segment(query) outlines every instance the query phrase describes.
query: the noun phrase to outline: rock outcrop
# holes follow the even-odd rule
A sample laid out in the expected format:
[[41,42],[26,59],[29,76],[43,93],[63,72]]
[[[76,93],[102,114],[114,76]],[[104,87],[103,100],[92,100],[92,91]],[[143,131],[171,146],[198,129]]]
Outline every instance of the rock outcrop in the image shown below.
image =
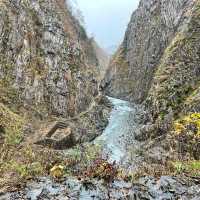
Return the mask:
[[179,30],[181,26],[185,24],[185,14],[192,5],[193,1],[183,0],[142,0],[139,5],[139,7],[133,14],[127,29],[124,40],[117,53],[113,58],[105,78],[102,85],[106,87],[106,91],[113,96],[131,100],[140,103],[146,98],[151,85],[154,74],[158,67],[160,60],[163,55],[165,49],[170,43]]
[[30,111],[31,115],[35,114],[36,117],[44,118],[52,114],[66,117],[73,116],[87,109],[95,96],[98,94],[98,61],[93,46],[84,29],[77,20],[71,13],[68,4],[63,0],[38,1],[30,0],[22,1],[14,0],[10,1],[4,0],[0,2],[0,92],[1,94],[0,101],[10,106],[15,105],[15,110],[24,112],[23,108]]
[[33,143],[41,146],[61,150],[70,148],[77,144],[79,144],[92,141],[101,134],[106,127],[108,123],[109,114],[112,106],[106,97],[102,96],[97,96],[94,101],[88,110],[81,113],[72,118],[68,119],[62,118],[57,119],[57,121],[51,121],[43,123],[40,128],[36,130],[35,134],[29,136],[26,141],[29,143]]

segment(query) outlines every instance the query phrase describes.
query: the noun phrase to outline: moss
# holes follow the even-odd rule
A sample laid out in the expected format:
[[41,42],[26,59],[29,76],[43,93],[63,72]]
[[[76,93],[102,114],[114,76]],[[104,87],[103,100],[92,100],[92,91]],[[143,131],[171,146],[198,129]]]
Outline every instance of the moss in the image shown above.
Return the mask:
[[48,66],[47,68],[44,58],[39,55],[37,56],[36,54],[36,56],[32,58],[30,63],[27,66],[27,70],[31,71],[32,75],[35,76],[40,76],[41,78],[44,77],[42,78],[46,77],[47,73]]
[[0,125],[4,130],[5,131],[4,135],[5,143],[10,144],[18,144],[21,142],[23,135],[23,127],[25,123],[24,119],[22,118],[18,115],[9,110],[8,108],[1,103],[0,104]]
[[[60,156],[57,152],[46,149],[41,149],[37,146],[36,148],[34,145],[24,145],[19,148],[19,146],[12,146],[4,144],[0,149],[0,186],[1,190],[5,185],[6,188],[7,184],[9,187],[23,184],[27,179],[34,178],[38,176],[48,175],[50,171],[50,170],[55,163],[59,163],[63,161]],[[9,174],[13,174],[10,177]]]
[[38,162],[30,163],[26,164],[18,162],[13,160],[14,161],[11,161],[7,163],[3,166],[4,168],[4,170],[9,170],[17,173],[17,176],[18,174],[20,178],[26,178],[38,175],[38,174],[42,174],[43,170],[44,170],[42,165],[40,165],[42,164]]
[[4,85],[3,87],[0,80],[0,94],[1,94],[0,98],[0,102],[2,102],[6,104],[10,104],[15,103],[16,105],[18,101],[19,103],[18,94],[18,93],[16,89],[10,86],[5,87]]
[[155,25],[158,26],[162,21],[161,17],[159,15],[155,15],[153,18]]

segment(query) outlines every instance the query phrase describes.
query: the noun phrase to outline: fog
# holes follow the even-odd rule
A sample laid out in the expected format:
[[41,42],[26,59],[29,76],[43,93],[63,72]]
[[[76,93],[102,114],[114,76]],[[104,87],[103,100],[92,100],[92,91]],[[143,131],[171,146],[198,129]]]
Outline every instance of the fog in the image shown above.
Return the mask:
[[99,44],[106,49],[120,44],[124,36],[125,31],[128,23],[130,19],[132,12],[137,8],[139,1],[140,0],[76,0],[79,8],[82,12],[84,17],[85,25],[89,34],[95,36],[96,39]]

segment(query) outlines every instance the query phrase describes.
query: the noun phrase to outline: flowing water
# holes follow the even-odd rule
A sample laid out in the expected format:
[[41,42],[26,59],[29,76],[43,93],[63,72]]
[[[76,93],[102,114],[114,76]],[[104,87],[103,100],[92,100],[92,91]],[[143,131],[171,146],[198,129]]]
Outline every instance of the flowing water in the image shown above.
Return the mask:
[[123,158],[126,154],[126,151],[125,138],[132,133],[135,126],[134,117],[136,113],[136,107],[135,107],[128,102],[122,100],[109,97],[108,97],[111,102],[112,102],[113,106],[108,125],[101,136],[98,137],[94,142],[94,143],[103,145],[103,150],[105,154],[108,154],[110,162],[111,161],[115,161],[119,163]]

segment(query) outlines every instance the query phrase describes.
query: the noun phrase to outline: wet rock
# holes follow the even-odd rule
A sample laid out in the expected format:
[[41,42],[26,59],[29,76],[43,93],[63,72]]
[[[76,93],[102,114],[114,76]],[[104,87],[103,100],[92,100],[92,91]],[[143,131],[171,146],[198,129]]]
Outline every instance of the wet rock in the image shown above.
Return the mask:
[[179,199],[188,200],[198,200],[200,193],[200,185],[196,185],[183,180],[179,179],[175,177],[164,176],[159,179],[156,179],[152,177],[144,177],[139,179],[137,183],[128,183],[121,180],[117,180],[112,183],[108,184],[103,183],[101,180],[84,180],[80,181],[74,178],[69,178],[61,183],[56,183],[51,180],[47,178],[42,178],[37,181],[39,182],[33,182],[28,184],[25,190],[9,194],[10,200],[30,199],[31,200],[41,199],[56,200],[64,199],[85,200],[92,200],[96,199],[105,200],[111,199],[120,200],[158,200],[175,200]]
[[62,129],[57,129],[50,137],[49,132],[44,139],[40,139],[42,140],[36,142],[35,144],[40,145],[47,146],[54,149],[59,150],[67,149],[73,147],[76,143],[78,141],[76,141],[73,133],[72,132],[71,128],[66,128]]

